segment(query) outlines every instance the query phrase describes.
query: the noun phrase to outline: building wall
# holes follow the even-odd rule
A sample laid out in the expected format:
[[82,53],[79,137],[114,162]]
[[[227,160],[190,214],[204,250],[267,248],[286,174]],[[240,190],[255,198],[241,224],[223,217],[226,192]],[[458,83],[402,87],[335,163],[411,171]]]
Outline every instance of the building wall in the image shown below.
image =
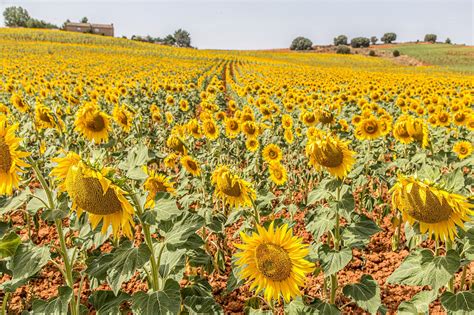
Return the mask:
[[108,36],[114,36],[114,31],[113,27],[111,28],[100,27],[84,26],[66,25],[65,28],[66,31],[77,32],[85,33],[89,33]]

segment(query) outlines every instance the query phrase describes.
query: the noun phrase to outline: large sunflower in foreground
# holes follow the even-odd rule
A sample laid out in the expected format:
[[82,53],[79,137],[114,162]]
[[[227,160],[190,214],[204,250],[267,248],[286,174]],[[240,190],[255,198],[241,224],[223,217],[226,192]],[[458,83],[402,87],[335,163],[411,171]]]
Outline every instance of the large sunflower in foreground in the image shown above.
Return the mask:
[[70,152],[65,157],[53,159],[58,165],[52,170],[51,175],[57,177],[61,182],[58,189],[67,192],[72,201],[72,208],[75,209],[79,217],[85,211],[94,230],[100,222],[103,221],[102,232],[105,234],[109,226],[112,226],[114,238],[118,238],[120,229],[128,238],[133,238],[132,228],[134,224],[133,221],[134,209],[125,197],[126,192],[116,185],[106,177],[107,170],[98,171],[88,166],[77,154]]
[[20,179],[18,174],[23,172],[20,167],[26,167],[30,166],[21,159],[28,156],[30,153],[19,150],[18,149],[21,139],[15,136],[15,132],[19,125],[17,124],[10,126],[7,125],[6,118],[0,118],[0,195],[12,195],[14,188],[18,188]]
[[333,137],[329,135],[322,135],[321,137],[317,137],[314,139],[310,139],[306,147],[306,154],[309,159],[310,164],[317,169],[325,168],[330,174],[339,178],[345,177],[349,172],[355,162],[354,156],[355,152],[349,149],[347,141],[343,141],[336,137]]
[[469,203],[466,197],[437,188],[433,184],[421,181],[413,177],[407,177],[399,175],[398,181],[391,190],[393,207],[398,209],[402,212],[403,218],[413,225],[416,221],[419,223],[421,233],[427,233],[433,236],[437,239],[445,240],[449,239],[453,240],[457,233],[456,226],[463,228],[464,222],[472,220],[470,216],[474,215],[473,205]]
[[261,226],[257,225],[257,232],[249,236],[241,232],[241,238],[244,244],[235,244],[235,246],[242,250],[235,255],[238,259],[235,263],[243,268],[239,275],[247,280],[250,285],[250,290],[256,289],[257,293],[264,291],[264,296],[267,301],[279,300],[282,296],[287,303],[292,298],[301,295],[300,287],[305,285],[305,280],[306,274],[311,273],[314,269],[314,264],[304,259],[309,253],[307,245],[302,243],[302,239],[293,235],[292,231],[286,224],[278,228],[274,229],[273,221],[267,230]]
[[97,144],[108,140],[110,127],[110,117],[99,109],[96,105],[92,104],[85,105],[78,111],[75,122],[75,130],[82,134],[84,137],[90,141],[94,140]]
[[251,205],[253,200],[255,200],[256,196],[255,190],[253,188],[251,183],[244,180],[230,170],[228,166],[222,165],[214,171],[211,178],[211,182],[215,188],[215,195],[229,205],[234,208],[249,206]]
[[169,178],[162,174],[160,174],[153,170],[146,168],[145,171],[148,177],[144,183],[144,187],[148,194],[145,205],[146,207],[150,208],[155,206],[155,198],[157,194],[161,192],[174,193],[175,191],[173,182],[171,182]]

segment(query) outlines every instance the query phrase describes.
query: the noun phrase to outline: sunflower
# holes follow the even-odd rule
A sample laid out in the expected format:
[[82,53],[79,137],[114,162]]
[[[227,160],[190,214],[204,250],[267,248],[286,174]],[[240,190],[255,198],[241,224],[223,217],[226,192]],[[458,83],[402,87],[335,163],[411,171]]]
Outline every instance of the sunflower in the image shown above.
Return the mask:
[[394,126],[393,130],[393,134],[395,138],[396,139],[400,142],[406,144],[408,144],[414,141],[414,140],[410,135],[408,132],[407,127],[407,123],[408,125],[407,119],[405,116],[401,116]]
[[251,151],[249,152],[254,152],[258,149],[259,145],[259,141],[255,138],[250,138],[245,141],[246,146],[247,150]]
[[29,106],[22,98],[19,94],[13,94],[10,99],[10,100],[13,105],[19,112],[24,113],[28,112],[29,110]]
[[473,146],[470,142],[466,141],[460,141],[456,143],[455,143],[453,148],[453,152],[455,152],[459,158],[459,159],[463,159],[471,155],[473,151]]
[[284,114],[281,119],[282,127],[285,129],[291,129],[293,125],[293,121],[290,115],[286,114]]
[[285,184],[287,181],[287,172],[285,168],[280,162],[269,163],[269,168],[270,178],[275,184],[280,186]]
[[211,182],[215,188],[214,194],[220,199],[224,201],[227,204],[234,208],[249,206],[251,205],[253,200],[255,200],[256,196],[255,190],[253,188],[251,183],[244,180],[230,170],[228,166],[222,165],[214,171],[211,177]]
[[355,135],[358,139],[365,140],[372,140],[376,139],[382,135],[382,128],[381,124],[377,118],[373,116],[371,116],[371,117],[363,119],[361,121],[357,126],[355,131]]
[[79,132],[87,139],[91,141],[93,140],[98,143],[108,140],[110,127],[110,117],[99,109],[96,105],[90,103],[85,105],[78,110],[75,122],[75,130]]
[[198,120],[194,118],[195,119],[191,119],[187,124],[187,128],[188,130],[195,139],[200,139],[202,136],[201,130],[201,126],[199,124]]
[[133,113],[129,111],[127,107],[124,105],[120,106],[116,105],[114,108],[113,112],[113,116],[118,125],[126,132],[129,133],[132,125],[133,117]]
[[429,135],[428,128],[426,123],[423,119],[410,117],[407,122],[406,128],[408,133],[412,139],[413,138],[416,141],[422,144],[423,149],[424,148],[428,146],[428,137]]
[[246,279],[250,286],[250,290],[256,289],[257,294],[264,290],[264,298],[268,301],[279,300],[282,296],[287,303],[293,298],[301,295],[300,287],[305,286],[305,275],[314,271],[314,264],[305,259],[309,252],[306,244],[303,244],[302,239],[293,235],[292,230],[288,228],[287,224],[275,229],[273,221],[267,229],[257,224],[257,233],[253,233],[249,236],[242,232],[240,233],[243,243],[234,245],[241,250],[235,256],[238,258],[236,262],[237,266],[243,267],[239,276]]
[[282,158],[282,151],[277,145],[273,144],[269,144],[267,145],[266,145],[262,152],[263,159],[268,163],[276,162],[280,162]]
[[188,154],[187,153],[187,151],[183,141],[182,138],[177,135],[172,133],[167,139],[166,143],[167,147],[175,151],[184,155]]
[[169,178],[162,174],[158,174],[156,171],[146,168],[145,169],[145,173],[149,176],[146,180],[143,185],[148,194],[145,205],[145,207],[150,208],[155,207],[155,199],[156,195],[160,192],[174,193],[175,191],[173,182],[171,182]]
[[242,125],[242,132],[249,138],[253,138],[257,137],[259,133],[259,129],[257,125],[254,121],[245,121]]
[[217,139],[219,136],[219,130],[217,125],[213,119],[208,119],[204,121],[203,120],[202,127],[204,134],[208,139],[213,140]]
[[49,108],[41,104],[37,104],[35,107],[35,123],[37,127],[38,131],[39,130],[50,128],[54,128],[56,125],[54,118],[53,113]]
[[174,168],[176,165],[176,160],[178,159],[178,155],[174,152],[169,154],[164,158],[164,161],[163,161],[166,167],[172,169],[170,168]]
[[293,133],[291,129],[285,129],[284,134],[284,138],[286,142],[286,143],[291,144],[294,142],[294,137]]
[[349,141],[343,141],[336,137],[328,135],[323,135],[314,139],[309,139],[306,149],[306,154],[309,159],[310,164],[317,169],[324,167],[330,174],[339,178],[345,177],[349,172],[355,162],[354,157],[355,152],[350,150],[348,146]]
[[15,124],[8,127],[6,119],[0,116],[0,195],[13,195],[13,189],[18,188],[20,179],[18,173],[23,173],[20,167],[27,167],[30,166],[21,159],[30,155],[31,153],[18,150],[19,144],[22,139],[16,137],[15,132],[19,125]]
[[196,160],[190,156],[188,155],[184,155],[180,160],[181,165],[185,168],[187,172],[188,172],[194,176],[200,176],[201,173],[200,166]]
[[449,239],[453,240],[457,233],[456,226],[463,228],[465,222],[470,220],[470,216],[474,214],[473,205],[469,203],[466,197],[437,188],[433,184],[421,181],[413,177],[407,177],[399,175],[397,183],[391,190],[393,207],[401,211],[404,219],[413,225],[415,222],[419,222],[421,234],[428,232],[430,238],[433,234],[436,239],[440,239],[445,241]]
[[125,197],[126,192],[111,181],[107,176],[108,170],[104,168],[100,172],[90,167],[76,153],[70,152],[64,157],[52,159],[57,165],[50,174],[60,180],[59,190],[67,192],[72,201],[72,208],[81,216],[83,212],[87,212],[91,225],[94,230],[102,220],[102,233],[105,234],[109,226],[112,226],[114,238],[118,238],[120,230],[129,238],[133,238],[133,233],[132,228],[134,225],[133,219],[134,209]]
[[238,120],[234,118],[228,118],[225,123],[226,127],[226,136],[231,139],[237,137],[237,136],[240,132],[240,125]]

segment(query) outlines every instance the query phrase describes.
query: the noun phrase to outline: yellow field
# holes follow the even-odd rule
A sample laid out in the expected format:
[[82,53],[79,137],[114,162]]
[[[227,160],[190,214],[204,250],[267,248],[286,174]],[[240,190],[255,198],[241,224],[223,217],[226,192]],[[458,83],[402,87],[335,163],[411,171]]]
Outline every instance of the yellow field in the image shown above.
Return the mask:
[[[470,311],[474,304],[459,304],[457,298],[474,299],[469,289],[474,250],[472,187],[473,183],[474,77],[434,67],[403,67],[385,59],[351,55],[258,51],[212,51],[174,48],[119,39],[54,31],[0,29],[0,213],[2,217],[0,249],[3,277],[4,306],[23,289],[33,292],[20,306],[10,302],[9,311],[32,310],[37,313],[78,313],[95,310],[115,312],[131,310],[138,314],[231,312],[227,295],[232,292],[243,298],[241,309],[259,308],[276,312],[348,312],[408,309],[426,313],[429,303],[438,300],[446,311]],[[354,270],[355,253],[373,254],[372,236],[382,233],[398,257],[383,277],[358,269],[353,280],[344,277]],[[408,286],[424,287],[424,305],[410,300],[416,291],[401,297],[395,305],[379,292]],[[55,294],[43,295],[37,288],[47,269],[61,272],[61,286]],[[45,229],[51,238],[42,241],[37,234]],[[215,291],[219,280],[229,292]]]

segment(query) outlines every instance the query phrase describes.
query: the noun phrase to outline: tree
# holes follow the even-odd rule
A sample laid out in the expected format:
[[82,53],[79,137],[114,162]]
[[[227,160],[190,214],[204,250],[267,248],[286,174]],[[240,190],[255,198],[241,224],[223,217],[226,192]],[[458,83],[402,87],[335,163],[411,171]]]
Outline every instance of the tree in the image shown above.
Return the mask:
[[59,28],[55,25],[44,21],[32,18],[30,18],[27,22],[26,27],[30,28],[49,29],[55,29]]
[[26,9],[21,8],[23,7],[19,7],[11,6],[13,7],[8,7],[4,10],[3,14],[4,18],[5,26],[10,27],[27,27],[27,23],[30,18],[29,14]]
[[354,48],[365,47],[369,47],[370,45],[370,39],[365,37],[356,37],[351,40],[351,46]]
[[396,40],[397,36],[395,33],[391,32],[387,33],[386,32],[380,40],[386,44],[387,44],[391,43]]
[[334,38],[334,45],[338,46],[341,45],[347,45],[348,41],[348,40],[347,36],[344,35],[340,35]]
[[162,43],[165,45],[171,46],[175,45],[176,41],[172,34],[168,35],[164,38]]
[[378,39],[376,36],[371,36],[370,40],[372,45],[375,45],[377,43]]
[[292,42],[290,48],[292,50],[311,50],[312,48],[312,41],[304,37],[300,37],[302,36],[295,38]]
[[345,45],[339,45],[337,48],[336,53],[339,54],[350,54],[351,50],[350,50],[349,46]]
[[80,22],[83,23],[88,23],[88,18],[87,17],[83,17]]
[[180,30],[175,31],[174,35],[175,43],[178,47],[191,47],[191,40],[190,33],[182,29],[178,29]]
[[435,43],[437,38],[437,35],[433,34],[426,34],[424,38],[424,41],[427,42]]
[[452,42],[450,38],[447,38],[445,42],[447,44],[451,44]]

